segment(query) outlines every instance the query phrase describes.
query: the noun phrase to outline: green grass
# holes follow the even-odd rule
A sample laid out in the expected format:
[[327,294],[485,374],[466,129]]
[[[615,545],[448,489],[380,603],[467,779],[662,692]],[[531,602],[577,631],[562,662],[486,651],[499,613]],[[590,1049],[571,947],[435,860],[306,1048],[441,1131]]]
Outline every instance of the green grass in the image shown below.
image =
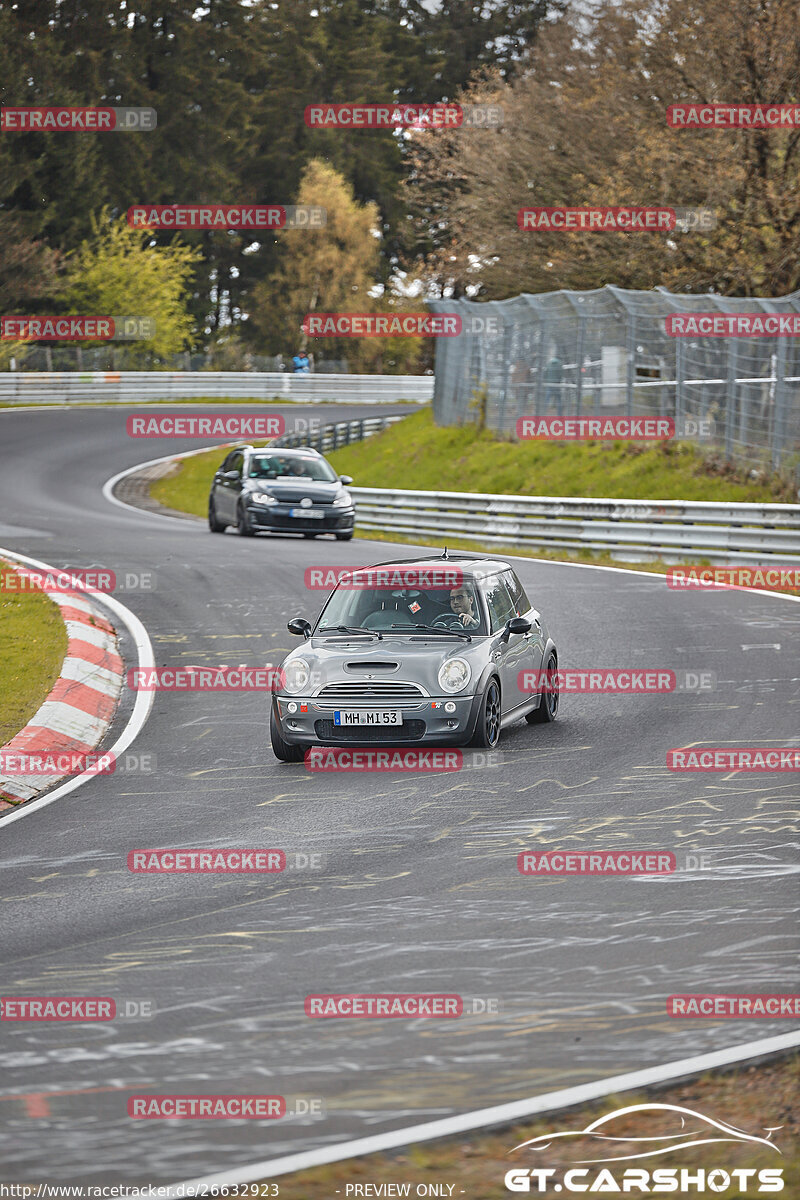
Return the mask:
[[[46,698],[58,677],[67,648],[67,634],[58,606],[40,591],[13,593],[0,590],[0,746],[6,744],[31,718]],[[0,571],[5,572],[10,565],[0,560]]]
[[413,414],[370,440],[346,447],[329,456],[337,472],[351,474],[358,486],[567,497],[581,496],[610,498],[772,502],[797,502],[791,483],[774,477],[749,480],[746,471],[709,459],[690,443],[674,443],[505,441],[486,431],[477,433],[474,426],[437,427],[430,410]]

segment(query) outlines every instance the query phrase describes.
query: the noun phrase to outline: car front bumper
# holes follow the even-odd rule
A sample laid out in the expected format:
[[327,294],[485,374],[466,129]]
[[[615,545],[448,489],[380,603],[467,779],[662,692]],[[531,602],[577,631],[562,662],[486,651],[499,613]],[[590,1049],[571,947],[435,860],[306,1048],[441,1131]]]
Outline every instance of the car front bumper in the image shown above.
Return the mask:
[[[278,695],[273,698],[273,707],[283,738],[290,744],[364,747],[375,746],[392,747],[415,744],[440,745],[465,745],[474,733],[482,696],[449,696],[431,697],[419,705],[351,704],[348,709],[401,710],[404,724],[389,726],[334,726],[335,708],[328,703],[321,705],[312,697]],[[455,705],[455,711],[445,713],[445,703]],[[294,713],[289,710],[289,704],[296,706]]]
[[309,532],[323,533],[351,531],[354,527],[354,519],[355,511],[353,507],[313,506],[309,511],[322,512],[322,517],[310,518],[290,515],[292,511],[298,511],[300,506],[293,504],[259,505],[251,503],[247,505],[247,511],[252,527],[257,530],[304,533]]

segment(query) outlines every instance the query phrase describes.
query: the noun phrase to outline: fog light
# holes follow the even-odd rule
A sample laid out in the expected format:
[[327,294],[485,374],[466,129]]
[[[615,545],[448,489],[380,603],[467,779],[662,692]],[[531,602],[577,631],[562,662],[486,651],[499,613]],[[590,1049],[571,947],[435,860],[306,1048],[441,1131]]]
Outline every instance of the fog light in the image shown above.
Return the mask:
[[453,727],[458,727],[458,721],[456,720],[448,720],[447,723],[448,727],[454,728]]
[[444,707],[446,713],[452,713],[456,711],[456,704],[453,702],[447,702]]
[[297,703],[293,701],[288,703],[287,708],[288,713],[295,713],[297,710]]

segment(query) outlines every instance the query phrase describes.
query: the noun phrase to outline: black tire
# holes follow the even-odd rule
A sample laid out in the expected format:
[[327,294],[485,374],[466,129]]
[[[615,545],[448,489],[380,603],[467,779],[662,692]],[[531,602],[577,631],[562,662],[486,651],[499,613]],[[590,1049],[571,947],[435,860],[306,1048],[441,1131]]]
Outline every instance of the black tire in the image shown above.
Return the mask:
[[250,524],[250,520],[241,502],[237,506],[237,520],[236,531],[239,536],[244,537],[253,537],[255,532]]
[[[547,690],[542,693],[538,708],[526,715],[526,721],[530,724],[544,724],[554,722],[557,716],[559,701],[559,694],[556,680],[556,687],[553,691]],[[551,652],[547,661],[546,672],[557,672],[557,662],[555,654]]]
[[348,531],[350,532],[335,533],[336,540],[347,541],[352,540],[353,536],[353,531]]
[[306,750],[305,746],[291,744],[285,741],[282,735],[273,708],[270,719],[270,735],[272,748],[275,755],[280,761],[294,763],[303,762]]
[[213,498],[209,498],[208,513],[208,522],[209,528],[212,533],[223,533],[227,527],[225,524],[220,522],[217,518]]
[[469,743],[472,747],[493,748],[497,746],[500,736],[500,688],[497,679],[493,678],[489,681],[482,697],[475,731]]

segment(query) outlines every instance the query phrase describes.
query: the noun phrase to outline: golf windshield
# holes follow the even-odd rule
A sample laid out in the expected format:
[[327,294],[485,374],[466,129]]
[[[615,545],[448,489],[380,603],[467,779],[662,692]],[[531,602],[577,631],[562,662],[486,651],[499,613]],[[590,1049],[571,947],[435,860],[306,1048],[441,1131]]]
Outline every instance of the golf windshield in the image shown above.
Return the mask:
[[[386,634],[409,632],[408,627],[418,625],[479,635],[488,633],[475,583],[466,578],[453,587],[403,587],[397,588],[363,587],[355,575],[355,582],[343,581],[331,596],[320,617],[314,632],[318,634],[333,633],[339,626],[372,630]],[[405,626],[406,630],[393,630],[392,626]]]
[[302,479],[323,482],[334,482],[339,478],[328,462],[322,458],[286,455],[273,452],[252,456],[250,461],[249,478],[279,480],[287,482],[297,479]]

